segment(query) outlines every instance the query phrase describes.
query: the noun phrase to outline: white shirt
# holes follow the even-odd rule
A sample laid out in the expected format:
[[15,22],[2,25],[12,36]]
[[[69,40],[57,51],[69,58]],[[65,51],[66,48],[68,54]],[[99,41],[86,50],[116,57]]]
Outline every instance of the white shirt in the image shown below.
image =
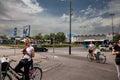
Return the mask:
[[96,54],[99,52],[101,52],[99,49],[95,49],[93,53]]
[[1,59],[1,63],[5,62],[9,62],[9,58],[7,57],[2,57]]
[[[29,62],[31,60],[31,57],[29,55],[31,55],[31,53],[34,48],[32,46],[27,47],[26,50],[28,54],[26,54],[23,56],[23,59],[28,59]],[[28,54],[29,54],[29,55]]]

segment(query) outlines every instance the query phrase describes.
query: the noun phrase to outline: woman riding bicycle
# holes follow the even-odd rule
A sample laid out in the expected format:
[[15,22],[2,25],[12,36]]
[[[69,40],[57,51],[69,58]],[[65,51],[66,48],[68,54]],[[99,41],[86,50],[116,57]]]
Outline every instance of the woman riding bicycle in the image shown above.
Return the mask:
[[[25,80],[30,80],[29,75],[29,69],[30,67],[33,63],[32,57],[36,56],[35,55],[34,49],[31,45],[30,43],[30,39],[28,38],[26,38],[24,42],[25,42],[25,47],[23,51],[23,57],[19,62],[17,66],[16,65],[15,70],[18,74],[18,72],[23,73],[24,73],[25,77]],[[23,71],[20,69],[24,68],[24,71]]]

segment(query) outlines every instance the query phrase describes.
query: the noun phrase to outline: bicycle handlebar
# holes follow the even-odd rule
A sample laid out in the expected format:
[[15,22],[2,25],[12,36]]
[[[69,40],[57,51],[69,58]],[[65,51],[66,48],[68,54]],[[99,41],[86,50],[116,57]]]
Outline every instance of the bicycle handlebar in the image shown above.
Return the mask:
[[10,62],[16,62],[18,60],[12,59],[8,62],[12,63]]

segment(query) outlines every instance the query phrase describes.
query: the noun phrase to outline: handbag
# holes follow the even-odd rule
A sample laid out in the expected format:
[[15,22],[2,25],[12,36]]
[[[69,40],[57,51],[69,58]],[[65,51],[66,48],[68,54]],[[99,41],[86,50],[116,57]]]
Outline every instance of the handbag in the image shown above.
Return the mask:
[[120,65],[120,58],[115,58],[115,63],[118,65]]

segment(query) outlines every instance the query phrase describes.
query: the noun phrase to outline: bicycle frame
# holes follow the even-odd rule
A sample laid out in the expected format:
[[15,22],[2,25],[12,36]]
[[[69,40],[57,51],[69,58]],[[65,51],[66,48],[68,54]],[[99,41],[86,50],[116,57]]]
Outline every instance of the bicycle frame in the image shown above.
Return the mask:
[[[9,79],[9,80],[13,80],[13,76],[12,78],[13,75],[15,79],[16,78],[18,80],[25,80],[24,70],[22,74],[22,72],[17,73],[17,71],[16,73],[14,69],[10,64],[12,62],[16,62],[16,60],[11,60],[10,62],[9,60],[9,64],[6,66],[7,68],[3,71],[2,72],[2,80],[5,80],[5,78],[10,78]],[[40,64],[34,64],[34,65],[30,67],[29,74],[30,75],[32,80],[34,80],[35,76],[36,78],[37,73],[36,71],[37,69],[39,73],[40,72],[39,76],[40,74],[39,80],[43,79],[42,78],[42,70],[40,66],[38,65]],[[8,77],[6,77],[6,76],[7,76]],[[36,80],[37,79],[35,79],[35,80]]]
[[98,62],[101,63],[105,63],[106,61],[106,56],[104,54],[100,53],[99,53],[95,56],[96,58],[95,60],[93,54],[88,53],[87,58],[89,61],[93,61],[93,60]]
[[21,75],[13,70],[15,69],[9,65],[8,66],[9,70],[3,71],[5,73],[11,73],[11,76],[14,76],[16,79],[21,80],[19,79],[23,78],[23,73],[21,73]]

